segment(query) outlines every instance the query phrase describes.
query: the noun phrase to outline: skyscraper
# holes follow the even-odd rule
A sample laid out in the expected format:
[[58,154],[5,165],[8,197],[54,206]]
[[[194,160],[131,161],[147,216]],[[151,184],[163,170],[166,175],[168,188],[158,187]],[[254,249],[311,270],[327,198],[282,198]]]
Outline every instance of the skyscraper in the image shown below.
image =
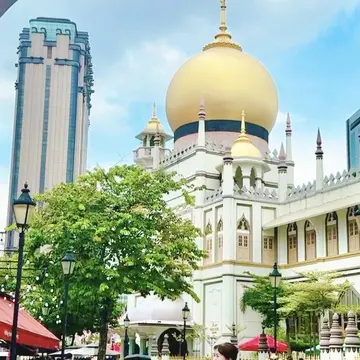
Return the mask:
[[[10,181],[8,216],[8,224],[12,224],[13,218],[11,206],[13,200],[17,196],[26,181],[33,194],[41,193],[59,183],[74,181],[86,168],[89,117],[93,82],[93,76],[88,33],[78,31],[75,23],[65,19],[45,18],[41,17],[30,20],[30,28],[24,28],[20,35],[20,43],[18,49],[19,59],[17,64],[18,70],[18,77],[15,85],[16,89],[16,103]],[[7,247],[12,248],[14,244],[13,234],[9,234],[7,241]]]
[[347,149],[347,161],[348,169],[358,169],[360,166],[360,149],[359,144],[360,138],[359,140],[360,132],[360,110],[356,111],[346,122],[346,127]]

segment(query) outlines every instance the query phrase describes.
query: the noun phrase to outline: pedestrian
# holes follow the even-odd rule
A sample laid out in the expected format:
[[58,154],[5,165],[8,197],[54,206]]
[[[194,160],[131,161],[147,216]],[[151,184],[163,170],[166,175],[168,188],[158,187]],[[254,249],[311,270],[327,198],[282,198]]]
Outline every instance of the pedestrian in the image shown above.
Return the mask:
[[214,355],[213,360],[237,360],[238,352],[238,351],[237,347],[230,343],[227,342],[214,346]]

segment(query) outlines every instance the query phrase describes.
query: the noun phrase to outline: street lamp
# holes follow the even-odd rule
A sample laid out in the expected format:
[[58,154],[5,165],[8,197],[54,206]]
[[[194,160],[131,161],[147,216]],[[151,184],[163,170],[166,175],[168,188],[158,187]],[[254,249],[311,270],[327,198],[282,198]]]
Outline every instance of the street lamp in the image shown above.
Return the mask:
[[65,254],[65,255],[61,261],[62,268],[64,276],[65,287],[64,306],[64,314],[63,333],[62,342],[61,355],[61,359],[64,360],[65,347],[67,322],[67,306],[69,287],[69,283],[70,277],[72,274],[74,270],[75,264],[75,260],[73,252],[69,251]]
[[23,257],[25,238],[25,232],[28,226],[28,223],[36,204],[29,195],[30,191],[26,182],[24,186],[25,187],[21,190],[21,194],[18,199],[13,201],[13,209],[15,220],[17,227],[21,230],[19,234],[18,263],[17,268],[16,287],[15,291],[14,308],[13,316],[12,333],[10,351],[10,360],[16,360],[16,353],[17,333],[19,310],[20,296],[21,280],[23,264]]
[[190,310],[188,307],[187,302],[185,302],[185,305],[183,309],[182,308],[182,313],[184,322],[183,333],[183,359],[185,360],[186,358],[186,342],[185,344],[186,338],[186,322],[188,318],[190,311]]
[[274,345],[275,353],[277,353],[277,288],[278,288],[281,281],[281,277],[282,277],[281,273],[279,272],[277,263],[275,262],[273,266],[273,270],[269,275],[271,284],[274,290]]
[[130,320],[127,313],[123,321],[124,323],[125,330],[124,343],[124,357],[126,357],[129,353],[129,343],[128,330],[130,322]]

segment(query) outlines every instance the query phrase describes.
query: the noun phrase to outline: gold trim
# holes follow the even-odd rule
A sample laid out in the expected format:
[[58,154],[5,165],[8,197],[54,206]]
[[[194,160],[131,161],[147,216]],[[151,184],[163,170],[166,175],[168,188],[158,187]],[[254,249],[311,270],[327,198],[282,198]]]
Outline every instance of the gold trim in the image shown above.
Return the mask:
[[320,263],[337,260],[345,259],[357,256],[360,256],[360,250],[356,252],[348,253],[344,254],[331,256],[325,257],[320,257],[315,259],[302,261],[294,264],[285,264],[278,266],[285,269],[290,269],[294,267],[298,267],[315,264]]
[[[297,267],[305,266],[320,263],[337,260],[345,259],[357,256],[360,256],[360,251],[349,253],[327,257],[322,257],[310,260],[303,261],[293,264],[279,264],[279,269],[291,269]],[[249,261],[247,262],[243,262],[232,260],[226,260],[224,261],[200,266],[198,270],[205,270],[220,267],[224,265],[244,266],[248,266],[266,268],[272,268],[273,265]]]
[[213,42],[208,44],[203,47],[203,51],[205,51],[212,48],[216,48],[220,47],[224,48],[230,48],[242,51],[242,47],[236,43],[230,42],[221,41],[223,42],[218,41],[220,42]]

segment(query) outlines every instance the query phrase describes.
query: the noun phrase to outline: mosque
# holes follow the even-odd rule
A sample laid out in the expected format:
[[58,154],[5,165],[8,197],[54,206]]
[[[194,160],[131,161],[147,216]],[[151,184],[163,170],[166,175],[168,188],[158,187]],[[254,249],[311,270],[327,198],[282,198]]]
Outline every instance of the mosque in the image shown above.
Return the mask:
[[[278,263],[283,279],[297,279],[299,272],[314,270],[336,270],[342,273],[341,281],[347,279],[354,285],[345,301],[359,304],[360,280],[360,251],[359,228],[355,215],[360,199],[360,171],[346,171],[324,176],[322,139],[320,133],[314,134],[314,159],[317,174],[309,174],[309,183],[302,186],[294,186],[294,162],[292,156],[292,135],[291,120],[288,114],[284,131],[285,145],[279,146],[279,150],[269,149],[268,140],[278,114],[278,95],[274,81],[264,66],[235,43],[227,29],[225,0],[221,0],[221,23],[214,41],[204,46],[203,51],[186,61],[175,74],[168,88],[166,99],[166,113],[173,135],[166,133],[157,116],[155,107],[151,119],[137,138],[142,142],[134,152],[134,162],[150,171],[160,167],[179,173],[195,186],[195,207],[186,206],[177,193],[168,198],[168,203],[202,230],[204,235],[198,239],[198,247],[208,250],[208,256],[193,275],[194,290],[202,301],[198,304],[186,295],[174,302],[131,295],[128,299],[128,312],[130,327],[140,340],[140,352],[162,346],[164,334],[168,334],[170,352],[176,355],[177,349],[174,338],[183,324],[182,309],[186,300],[190,309],[189,326],[200,325],[205,329],[206,337],[196,342],[192,339],[187,340],[187,348],[205,355],[210,353],[211,341],[229,341],[232,334],[232,325],[243,330],[237,334],[239,340],[258,335],[261,331],[261,316],[248,309],[244,314],[240,308],[240,301],[245,287],[250,285],[251,280],[247,272],[265,276],[270,273],[274,262]],[[166,142],[174,138],[174,149],[166,149]]]

